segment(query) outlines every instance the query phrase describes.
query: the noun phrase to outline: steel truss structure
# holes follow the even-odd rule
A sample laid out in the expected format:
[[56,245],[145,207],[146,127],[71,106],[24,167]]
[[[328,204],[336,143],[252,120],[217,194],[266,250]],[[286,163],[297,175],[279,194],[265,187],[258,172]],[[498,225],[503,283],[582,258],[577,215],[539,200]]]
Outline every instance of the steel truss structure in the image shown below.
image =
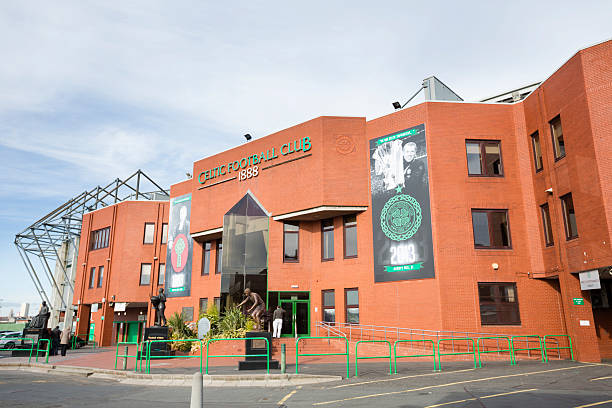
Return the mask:
[[[139,170],[124,180],[118,178],[103,187],[99,186],[81,193],[55,209],[16,235],[14,243],[33,283],[42,300],[46,301],[52,311],[52,320],[55,314],[59,319],[59,312],[72,310],[71,306],[74,293],[74,282],[83,214],[127,200],[169,200],[169,191],[161,187],[143,172]],[[44,275],[48,281],[51,292],[47,293],[41,279]]]

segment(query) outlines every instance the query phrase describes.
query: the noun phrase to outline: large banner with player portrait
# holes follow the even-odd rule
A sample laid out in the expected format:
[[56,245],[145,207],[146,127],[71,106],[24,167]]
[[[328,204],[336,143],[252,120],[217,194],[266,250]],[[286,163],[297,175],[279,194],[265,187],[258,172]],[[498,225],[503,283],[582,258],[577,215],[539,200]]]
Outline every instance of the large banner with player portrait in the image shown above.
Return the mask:
[[182,195],[171,199],[167,243],[167,250],[165,279],[166,297],[175,297],[190,296],[192,265],[192,261],[193,241],[190,234],[190,216],[191,194]]
[[421,124],[412,128],[370,140],[370,158],[374,260],[374,274],[375,282],[382,282],[429,278],[435,278],[434,270],[433,249],[425,126]]

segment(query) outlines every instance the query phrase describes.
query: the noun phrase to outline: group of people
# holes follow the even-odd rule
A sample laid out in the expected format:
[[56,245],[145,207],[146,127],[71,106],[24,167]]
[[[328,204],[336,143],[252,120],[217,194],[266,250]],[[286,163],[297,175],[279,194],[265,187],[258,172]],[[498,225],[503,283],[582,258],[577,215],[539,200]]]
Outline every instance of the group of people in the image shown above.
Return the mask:
[[66,351],[68,347],[69,342],[71,333],[70,328],[66,327],[63,331],[57,325],[51,332],[51,346],[50,355],[58,355],[58,350],[61,354],[61,356],[66,356]]

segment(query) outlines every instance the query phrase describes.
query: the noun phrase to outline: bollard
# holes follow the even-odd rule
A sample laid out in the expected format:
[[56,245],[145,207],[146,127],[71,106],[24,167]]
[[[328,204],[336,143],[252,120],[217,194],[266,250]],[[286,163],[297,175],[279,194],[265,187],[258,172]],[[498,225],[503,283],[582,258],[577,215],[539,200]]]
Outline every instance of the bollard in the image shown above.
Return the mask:
[[196,372],[193,377],[190,408],[203,408],[203,378],[201,372]]
[[286,346],[285,344],[281,344],[281,359],[280,363],[281,367],[281,372],[283,375],[286,371]]
[[127,358],[128,352],[128,346],[125,346],[124,349],[124,357],[125,355],[123,362],[123,368],[121,368],[125,371],[127,368],[127,364],[128,356]]

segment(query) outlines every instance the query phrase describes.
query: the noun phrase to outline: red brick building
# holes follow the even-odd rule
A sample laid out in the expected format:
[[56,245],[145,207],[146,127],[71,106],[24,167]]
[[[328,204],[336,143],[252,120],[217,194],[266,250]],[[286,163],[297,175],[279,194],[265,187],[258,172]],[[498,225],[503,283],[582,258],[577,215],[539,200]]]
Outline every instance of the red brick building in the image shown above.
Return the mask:
[[[362,117],[320,117],[195,162],[192,178],[171,186],[171,201],[190,194],[189,246],[191,257],[172,261],[185,268],[176,279],[165,276],[170,202],[124,202],[84,215],[74,304],[78,304],[78,334],[93,332],[104,346],[125,338],[137,339],[144,323],[152,325],[154,317],[148,299],[171,282],[181,282],[167,289],[166,317],[178,310],[195,321],[199,310],[214,302],[221,307],[237,302],[244,287],[252,287],[265,298],[269,309],[280,303],[288,312],[284,335],[313,334],[318,322],[334,321],[340,330],[347,324],[460,332],[508,334],[571,334],[577,358],[586,362],[612,356],[612,315],[609,298],[612,294],[612,138],[611,134],[612,102],[612,42],[608,41],[580,51],[525,98],[514,103],[427,102],[369,121]],[[596,271],[602,289],[581,290],[579,272]],[[407,198],[415,188],[426,201]],[[382,209],[376,209],[381,196],[391,197]],[[410,142],[415,135],[424,136],[423,143]],[[407,200],[398,207],[395,195]],[[185,289],[187,296],[170,297]]]

